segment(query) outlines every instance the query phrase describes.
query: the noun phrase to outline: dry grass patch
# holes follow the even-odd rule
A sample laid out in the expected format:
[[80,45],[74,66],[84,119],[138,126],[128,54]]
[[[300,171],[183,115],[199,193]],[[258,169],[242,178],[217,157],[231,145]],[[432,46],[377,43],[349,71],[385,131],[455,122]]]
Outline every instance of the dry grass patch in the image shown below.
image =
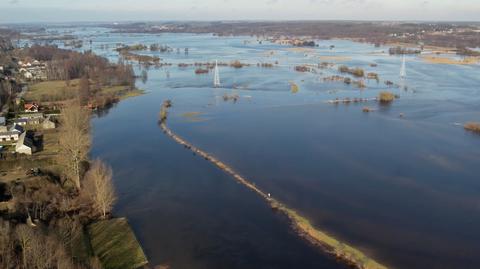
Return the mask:
[[446,57],[425,56],[421,58],[425,61],[425,62],[433,64],[441,64],[462,65],[471,65],[476,64],[480,62],[480,57],[466,57],[463,59],[458,59]]
[[476,122],[469,122],[464,125],[465,130],[480,134],[480,123]]

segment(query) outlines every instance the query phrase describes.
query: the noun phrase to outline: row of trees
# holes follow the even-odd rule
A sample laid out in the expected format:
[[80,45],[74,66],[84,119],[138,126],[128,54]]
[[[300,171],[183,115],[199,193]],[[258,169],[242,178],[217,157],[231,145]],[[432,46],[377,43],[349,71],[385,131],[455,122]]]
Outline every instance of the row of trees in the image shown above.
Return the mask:
[[90,112],[77,103],[73,103],[65,108],[62,113],[59,142],[60,148],[59,158],[58,159],[64,170],[63,176],[73,184],[77,190],[86,195],[92,203],[92,205],[104,219],[112,208],[116,198],[112,181],[112,170],[99,160],[94,161],[90,166],[88,162],[88,152],[91,140],[90,135]]
[[32,47],[25,49],[23,53],[25,57],[30,57],[39,60],[49,62],[47,66],[47,78],[50,80],[70,80],[85,77],[98,82],[103,86],[134,86],[135,78],[134,72],[132,66],[120,61],[115,64],[110,63],[106,58],[97,55],[91,52],[85,52],[83,53],[62,49],[55,46],[47,46],[33,45]]
[[8,35],[9,31],[5,29],[0,29],[0,66],[2,66],[2,70],[0,70],[0,111],[5,104],[8,104],[16,92],[20,91],[20,88],[15,81],[8,79],[8,77],[13,75],[12,70],[17,68],[16,64],[13,60],[12,55],[14,48],[10,40],[6,35]]

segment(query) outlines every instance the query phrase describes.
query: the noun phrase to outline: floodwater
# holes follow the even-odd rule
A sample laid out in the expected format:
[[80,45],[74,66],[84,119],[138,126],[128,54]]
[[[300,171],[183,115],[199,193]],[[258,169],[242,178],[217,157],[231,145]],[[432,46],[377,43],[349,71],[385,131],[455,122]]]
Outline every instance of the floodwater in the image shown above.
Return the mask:
[[[138,84],[147,94],[121,103],[93,121],[94,141],[92,156],[105,159],[113,167],[119,200],[114,213],[128,217],[153,264],[167,264],[175,268],[342,268],[341,264],[305,243],[290,230],[285,219],[269,209],[262,200],[213,166],[172,141],[162,133],[157,125],[158,111],[163,100],[171,99],[173,103],[168,120],[171,129],[198,147],[216,156],[267,192],[308,218],[317,227],[361,249],[380,262],[395,268],[480,268],[480,180],[478,174],[480,163],[480,136],[465,131],[461,125],[469,121],[480,121],[480,65],[444,65],[427,63],[419,56],[407,56],[407,80],[399,81],[401,57],[387,55],[388,48],[339,40],[322,41],[313,51],[300,52],[264,41],[260,45],[254,37],[216,37],[212,35],[174,34],[114,34],[100,28],[73,29],[81,37],[92,42],[92,50],[116,61],[115,43],[157,43],[172,46],[172,53],[140,52],[157,55],[173,66],[148,69],[148,82]],[[341,64],[380,74],[380,82],[369,80],[364,90],[338,82],[326,82],[322,79],[335,74]],[[238,69],[220,66],[222,88],[212,89],[213,75],[194,75],[195,67],[179,68],[177,63],[210,62],[215,60],[226,62],[237,60],[254,65]],[[389,106],[375,102],[332,105],[326,101],[337,98],[374,97],[384,89],[401,96]],[[304,73],[294,71],[294,65],[307,64],[315,66],[322,62],[335,63],[333,67]],[[225,93],[239,95],[237,102],[222,100]],[[386,80],[405,85],[408,89],[385,86]],[[257,63],[276,63],[273,68],[256,67]],[[290,91],[291,82],[301,89],[295,94]],[[375,110],[370,113],[361,112],[365,105]],[[110,44],[109,49],[102,49],[101,44]],[[189,47],[189,55],[182,53],[185,47]]]

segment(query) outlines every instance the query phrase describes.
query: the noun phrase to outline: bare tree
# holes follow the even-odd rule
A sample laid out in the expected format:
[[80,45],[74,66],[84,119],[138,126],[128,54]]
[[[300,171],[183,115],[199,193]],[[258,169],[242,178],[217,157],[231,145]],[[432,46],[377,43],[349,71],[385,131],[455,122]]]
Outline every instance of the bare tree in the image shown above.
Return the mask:
[[87,105],[89,101],[91,96],[91,92],[89,79],[85,76],[81,78],[79,83],[78,94],[79,101],[81,105]]
[[34,237],[33,230],[25,224],[20,224],[22,225],[17,226],[15,230],[15,232],[16,238],[20,247],[22,251],[22,260],[23,268],[27,268],[28,263],[27,256],[28,258],[28,253],[31,247],[33,238]]
[[112,180],[112,169],[99,160],[95,160],[92,165],[88,172],[86,173],[84,183],[85,187],[83,192],[90,197],[94,207],[97,212],[101,214],[104,219],[111,210],[116,200],[116,197],[114,187]]
[[0,267],[3,268],[11,268],[15,261],[14,250],[14,243],[12,239],[12,235],[10,223],[8,221],[4,221],[0,219]]
[[48,269],[75,268],[71,257],[67,253],[63,245],[62,244],[53,233],[45,233],[39,229],[30,230],[29,234],[30,238],[28,245],[29,246],[21,250],[26,256],[26,264],[28,266],[23,268]]
[[90,115],[88,111],[80,106],[80,105],[76,103],[66,107],[62,112],[60,136],[59,139],[60,152],[59,157],[59,162],[65,166],[65,173],[68,179],[70,179],[75,185],[77,189],[81,189],[81,178],[82,170],[81,163],[87,159],[88,150],[90,145],[89,126]]

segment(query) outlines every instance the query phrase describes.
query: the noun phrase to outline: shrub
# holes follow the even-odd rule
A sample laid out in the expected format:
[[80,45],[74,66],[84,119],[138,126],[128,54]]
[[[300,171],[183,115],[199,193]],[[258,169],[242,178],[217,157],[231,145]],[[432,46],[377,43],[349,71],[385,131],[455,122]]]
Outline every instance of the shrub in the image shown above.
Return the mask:
[[466,130],[480,134],[480,123],[476,122],[469,122],[464,125],[465,130]]
[[310,68],[306,66],[295,66],[295,71],[300,72],[310,72]]
[[348,66],[343,65],[338,68],[339,72],[344,73],[348,73],[349,71],[349,70]]
[[241,62],[237,60],[233,62],[230,64],[231,67],[236,68],[241,68],[246,65],[242,63]]
[[395,95],[393,93],[389,92],[380,92],[378,98],[380,102],[384,103],[388,103],[392,102],[395,98]]
[[364,70],[360,68],[356,68],[352,70],[351,71],[350,73],[355,76],[358,77],[364,77]]
[[199,68],[195,70],[195,74],[206,74],[210,72],[208,71],[210,70],[206,69]]
[[362,111],[366,113],[374,111],[369,107],[363,107]]

